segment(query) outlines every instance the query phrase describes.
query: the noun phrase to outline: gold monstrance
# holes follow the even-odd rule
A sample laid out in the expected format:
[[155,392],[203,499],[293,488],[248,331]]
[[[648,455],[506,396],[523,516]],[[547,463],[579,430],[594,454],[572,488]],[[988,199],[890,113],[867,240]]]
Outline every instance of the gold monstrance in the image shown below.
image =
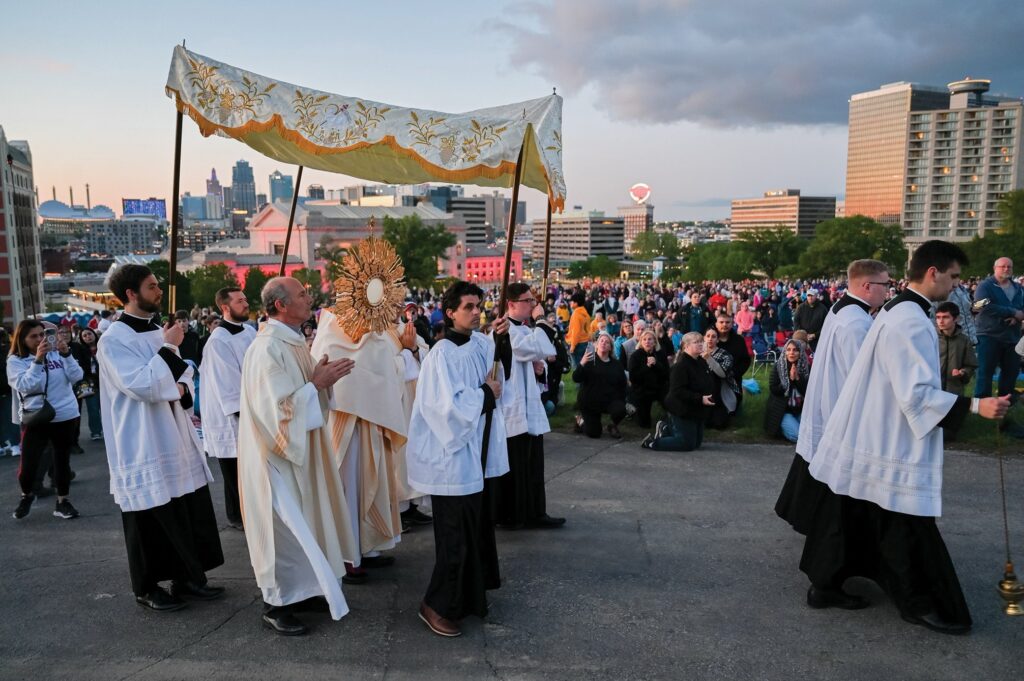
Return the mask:
[[336,301],[333,311],[340,326],[353,341],[357,342],[369,331],[382,332],[392,328],[400,314],[407,290],[404,281],[404,268],[399,257],[391,244],[373,235],[374,221],[372,217],[369,223],[370,236],[350,248],[342,260],[342,274],[334,282]]

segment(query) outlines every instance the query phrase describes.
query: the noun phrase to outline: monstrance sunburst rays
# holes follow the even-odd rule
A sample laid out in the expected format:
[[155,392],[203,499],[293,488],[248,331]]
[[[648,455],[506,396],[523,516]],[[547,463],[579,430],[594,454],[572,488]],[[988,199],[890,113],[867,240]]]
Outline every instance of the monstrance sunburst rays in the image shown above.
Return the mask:
[[404,268],[392,245],[380,238],[370,236],[352,247],[342,259],[343,274],[334,281],[336,303],[333,310],[338,323],[352,340],[358,342],[364,334],[370,331],[382,332],[394,325],[401,310],[406,293],[404,282]]

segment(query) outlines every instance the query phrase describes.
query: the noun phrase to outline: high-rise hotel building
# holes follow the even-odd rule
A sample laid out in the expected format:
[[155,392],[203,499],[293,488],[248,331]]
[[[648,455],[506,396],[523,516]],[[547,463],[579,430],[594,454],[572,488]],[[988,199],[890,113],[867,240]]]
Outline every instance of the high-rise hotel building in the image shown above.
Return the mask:
[[850,103],[845,212],[847,216],[862,214],[887,224],[902,224],[906,241],[911,244],[934,238],[962,241],[1000,226],[998,203],[1006,192],[1024,186],[1018,165],[1022,150],[1022,100],[988,95],[989,81],[968,79],[939,88],[907,83],[892,83],[874,91],[852,95]]

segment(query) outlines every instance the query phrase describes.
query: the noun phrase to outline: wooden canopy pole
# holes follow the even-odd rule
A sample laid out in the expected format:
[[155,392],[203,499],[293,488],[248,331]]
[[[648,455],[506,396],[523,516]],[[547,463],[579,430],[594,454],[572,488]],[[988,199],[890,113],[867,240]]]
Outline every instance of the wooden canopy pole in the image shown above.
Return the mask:
[[180,214],[179,201],[182,132],[183,114],[179,109],[176,114],[176,122],[175,145],[171,224],[168,284],[169,316],[173,317],[176,310],[176,279],[178,236]]
[[552,220],[552,211],[551,202],[549,197],[546,210],[546,224],[545,243],[543,261],[542,285],[540,293],[542,297],[541,304],[545,303],[547,292],[547,287],[549,272]]
[[293,190],[293,194],[283,254],[279,272],[279,276],[284,276],[290,246],[295,214],[301,183],[303,166],[299,165],[297,176]]
[[526,141],[525,136],[520,149],[515,168],[513,189],[509,219],[506,235],[507,239],[499,301],[497,317],[501,317],[505,313],[507,302],[507,288],[509,283],[512,254],[514,242],[518,200],[522,171],[522,165]]

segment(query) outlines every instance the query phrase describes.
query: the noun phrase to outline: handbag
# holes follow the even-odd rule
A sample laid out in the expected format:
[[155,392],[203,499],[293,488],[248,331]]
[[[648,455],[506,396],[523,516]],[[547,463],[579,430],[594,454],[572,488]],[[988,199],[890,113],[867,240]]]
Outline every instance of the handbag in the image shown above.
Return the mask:
[[[29,395],[23,395],[19,394],[22,404],[22,409],[21,422],[23,426],[30,427],[35,427],[45,425],[52,421],[56,414],[55,410],[46,398],[49,375],[48,368],[44,363],[44,368],[46,375],[44,390],[42,393],[36,393]],[[33,410],[28,410],[23,407],[27,397],[35,396],[38,395],[43,395],[43,404],[39,409]]]

